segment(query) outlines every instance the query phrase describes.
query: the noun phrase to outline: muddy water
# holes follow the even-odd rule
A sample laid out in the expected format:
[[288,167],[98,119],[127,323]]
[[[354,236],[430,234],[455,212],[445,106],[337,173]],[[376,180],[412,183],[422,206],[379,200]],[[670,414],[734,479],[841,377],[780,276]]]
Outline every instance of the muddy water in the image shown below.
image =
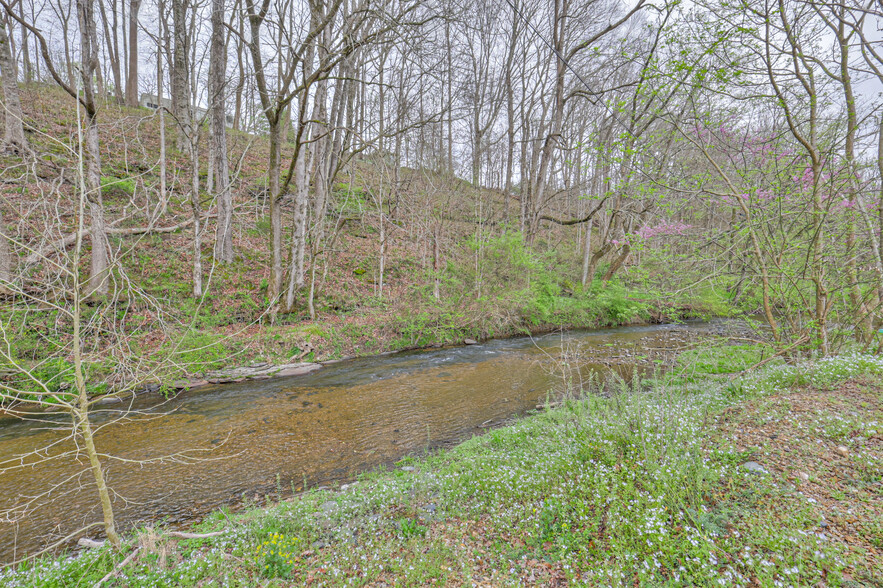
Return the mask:
[[[308,375],[202,389],[181,395],[157,407],[157,396],[139,398],[134,406],[141,414],[119,423],[119,410],[103,410],[96,418],[99,451],[133,461],[178,454],[172,459],[146,464],[107,460],[107,474],[119,523],[124,528],[146,522],[187,523],[224,504],[236,504],[275,492],[280,482],[285,492],[352,479],[356,474],[433,447],[454,443],[543,403],[560,379],[550,372],[548,358],[579,341],[590,361],[582,371],[631,373],[635,366],[649,365],[655,353],[706,333],[709,325],[643,326],[494,341],[474,346],[414,352],[340,362]],[[14,522],[0,522],[0,560],[8,561],[66,535],[85,524],[102,520],[85,458],[80,465],[68,458],[0,474],[0,509],[6,509],[82,471],[56,491],[54,499]],[[0,457],[9,458],[65,439],[60,427],[69,418],[59,413],[48,423],[27,423],[6,418],[0,421]],[[70,441],[60,441],[59,447],[70,448]],[[97,527],[89,535],[99,536]]]

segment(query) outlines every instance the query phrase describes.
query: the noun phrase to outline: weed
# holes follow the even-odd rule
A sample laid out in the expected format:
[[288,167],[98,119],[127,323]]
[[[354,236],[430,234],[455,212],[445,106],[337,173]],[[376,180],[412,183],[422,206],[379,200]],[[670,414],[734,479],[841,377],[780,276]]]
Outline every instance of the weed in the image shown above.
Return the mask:
[[258,544],[254,553],[255,561],[263,576],[270,578],[285,577],[290,575],[297,562],[296,551],[301,540],[296,537],[291,537],[278,533],[272,533],[263,542]]

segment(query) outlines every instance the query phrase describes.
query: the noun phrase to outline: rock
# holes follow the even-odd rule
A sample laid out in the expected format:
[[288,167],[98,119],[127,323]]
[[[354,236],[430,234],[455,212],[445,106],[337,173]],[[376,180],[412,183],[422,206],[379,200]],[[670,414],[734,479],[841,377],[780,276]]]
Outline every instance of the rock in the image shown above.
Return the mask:
[[274,374],[274,375],[283,377],[286,376],[296,376],[306,374],[321,368],[322,364],[310,363],[305,364],[295,364],[285,367]]
[[186,390],[197,387],[208,385],[210,382],[206,380],[198,380],[179,380],[172,383],[171,386],[172,388]]
[[321,506],[322,510],[327,513],[335,512],[338,508],[338,504],[333,501],[325,501]]
[[807,473],[803,472],[798,472],[798,477],[802,482],[806,482],[809,481],[809,476]]
[[104,543],[104,541],[99,541],[85,537],[81,537],[77,542],[78,546],[89,548],[97,548],[101,547]]
[[477,341],[472,339],[467,338],[462,342],[466,345],[477,345],[478,343]]
[[97,400],[96,403],[98,405],[107,405],[123,403],[121,398],[113,396],[106,396]]
[[412,472],[416,471],[416,468],[412,466],[404,466],[400,469],[403,471],[408,472]]
[[847,447],[841,445],[835,448],[834,452],[838,455],[845,458],[849,456],[849,451]]
[[762,465],[754,461],[750,461],[743,464],[742,463],[742,467],[750,473],[757,475],[765,475],[769,473]]
[[340,487],[340,491],[345,491],[356,486],[357,482],[353,482],[353,483],[346,484],[342,484]]

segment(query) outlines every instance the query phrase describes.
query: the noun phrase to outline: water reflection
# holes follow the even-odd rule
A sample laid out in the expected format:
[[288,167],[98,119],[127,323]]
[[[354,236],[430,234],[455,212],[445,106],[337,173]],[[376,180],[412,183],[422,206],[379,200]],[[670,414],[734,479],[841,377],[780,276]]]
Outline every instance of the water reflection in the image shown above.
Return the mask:
[[[155,409],[156,397],[139,399],[134,407],[148,415],[170,414],[152,419],[139,418],[102,427],[95,439],[101,452],[131,460],[146,460],[162,454],[176,456],[166,461],[143,464],[108,461],[107,478],[116,493],[114,504],[122,528],[159,520],[174,524],[190,521],[221,505],[257,499],[281,486],[288,491],[343,480],[411,453],[464,439],[488,425],[534,408],[557,383],[545,362],[575,340],[591,349],[592,360],[583,371],[604,372],[603,358],[661,344],[699,327],[693,327],[646,326],[495,341],[473,346],[397,354],[336,363],[304,376],[206,388],[183,394]],[[81,491],[56,499],[17,523],[0,522],[0,557],[6,562],[102,517],[89,476],[83,476]],[[75,474],[82,466],[65,460],[0,475],[0,508],[6,508],[47,485]],[[24,454],[58,439],[64,434],[47,426],[5,419],[0,422],[0,456]],[[103,410],[96,421],[107,424],[120,413],[116,410]],[[619,361],[618,368],[630,372],[632,363]],[[51,416],[57,423],[66,423],[67,415]]]

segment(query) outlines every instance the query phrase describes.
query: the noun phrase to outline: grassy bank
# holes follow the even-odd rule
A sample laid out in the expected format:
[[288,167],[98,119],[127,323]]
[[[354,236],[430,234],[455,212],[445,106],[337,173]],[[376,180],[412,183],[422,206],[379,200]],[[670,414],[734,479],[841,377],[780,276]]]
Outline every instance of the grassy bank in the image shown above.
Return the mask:
[[[723,365],[691,361],[689,376],[651,384],[649,393],[624,385],[606,390],[607,396],[589,395],[472,439],[451,450],[399,464],[396,470],[370,474],[348,488],[312,491],[269,508],[234,514],[219,512],[198,525],[197,532],[221,534],[201,539],[177,539],[158,529],[139,529],[119,554],[101,547],[74,557],[46,558],[2,574],[0,581],[13,586],[90,585],[112,572],[108,585],[131,586],[190,585],[556,585],[876,585],[883,581],[883,507],[880,490],[883,455],[883,359],[866,356],[846,356],[798,365],[772,365],[746,377],[707,374],[740,367],[738,354]],[[759,474],[744,465],[751,460],[765,470]]]

